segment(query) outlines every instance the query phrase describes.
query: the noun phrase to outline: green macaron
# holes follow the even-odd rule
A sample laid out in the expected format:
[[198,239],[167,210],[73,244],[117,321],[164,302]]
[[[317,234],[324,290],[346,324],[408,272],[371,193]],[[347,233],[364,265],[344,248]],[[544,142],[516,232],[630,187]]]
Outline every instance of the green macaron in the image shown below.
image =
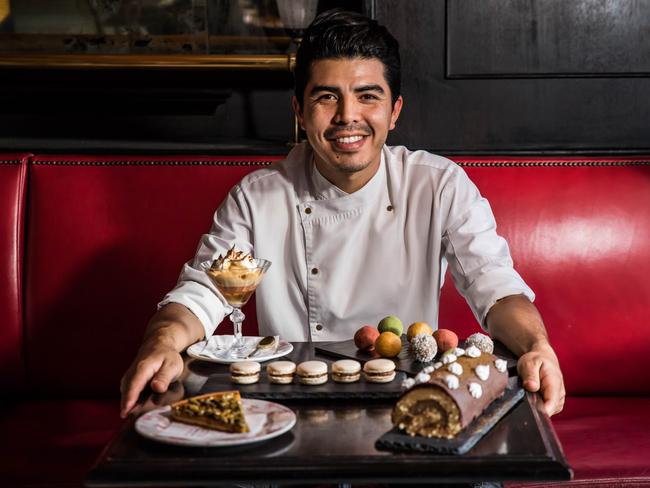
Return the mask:
[[401,336],[403,332],[403,323],[398,317],[390,315],[390,316],[385,317],[379,322],[378,327],[379,332],[384,332],[388,331],[393,333],[397,335],[397,336]]

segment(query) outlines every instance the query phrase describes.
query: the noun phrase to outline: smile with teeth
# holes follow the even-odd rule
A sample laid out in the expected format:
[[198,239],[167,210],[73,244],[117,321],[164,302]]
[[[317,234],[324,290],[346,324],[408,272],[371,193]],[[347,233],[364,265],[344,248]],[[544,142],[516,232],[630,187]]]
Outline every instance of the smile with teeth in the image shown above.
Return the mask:
[[348,144],[360,141],[363,137],[364,136],[350,136],[348,137],[343,137],[335,139],[337,143],[341,143]]

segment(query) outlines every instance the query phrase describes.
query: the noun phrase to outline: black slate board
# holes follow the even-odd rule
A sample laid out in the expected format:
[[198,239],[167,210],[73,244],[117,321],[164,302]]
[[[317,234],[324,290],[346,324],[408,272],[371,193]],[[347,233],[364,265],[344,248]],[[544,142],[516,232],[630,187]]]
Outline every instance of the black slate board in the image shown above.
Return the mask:
[[235,384],[230,381],[230,375],[226,373],[210,375],[208,379],[199,392],[201,394],[232,389],[240,390],[242,397],[267,400],[294,400],[317,399],[397,399],[401,394],[401,383],[407,376],[401,372],[397,373],[393,381],[386,383],[368,383],[362,377],[358,382],[350,383],[337,383],[330,379],[324,385],[304,385],[299,383],[295,377],[293,383],[285,385],[271,384],[264,371],[258,383],[246,385]]
[[[355,345],[353,339],[338,342],[316,343],[315,348],[315,352],[339,358],[349,358],[357,360],[363,363],[369,360],[381,357],[375,352],[360,351]],[[435,362],[441,354],[439,353],[433,361],[429,363],[423,363],[416,360],[411,352],[405,335],[401,335],[402,347],[400,352],[396,358],[393,358],[397,370],[405,372],[411,375],[415,375],[420,372],[423,368]],[[516,373],[516,359],[504,357],[495,352],[496,355],[506,360],[508,370],[511,375]]]
[[520,384],[519,378],[515,376],[509,378],[507,387],[503,396],[490,404],[483,414],[477,418],[471,423],[453,439],[428,438],[420,436],[411,436],[401,431],[395,427],[383,435],[377,440],[375,445],[377,449],[384,450],[459,455],[464,454],[468,451],[486,434],[523,398],[525,393]]

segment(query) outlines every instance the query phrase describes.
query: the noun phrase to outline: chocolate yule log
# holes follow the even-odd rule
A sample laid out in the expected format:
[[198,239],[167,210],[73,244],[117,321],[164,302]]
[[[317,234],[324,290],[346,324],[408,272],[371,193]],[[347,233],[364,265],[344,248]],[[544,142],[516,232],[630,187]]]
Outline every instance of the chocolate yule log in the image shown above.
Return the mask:
[[503,395],[507,384],[508,376],[506,362],[492,354],[483,353],[473,346],[465,350],[459,349],[445,353],[441,360],[417,375],[413,386],[403,393],[393,409],[392,416],[393,424],[410,435],[418,435],[426,437],[451,438],[455,436],[478,416],[496,399]]

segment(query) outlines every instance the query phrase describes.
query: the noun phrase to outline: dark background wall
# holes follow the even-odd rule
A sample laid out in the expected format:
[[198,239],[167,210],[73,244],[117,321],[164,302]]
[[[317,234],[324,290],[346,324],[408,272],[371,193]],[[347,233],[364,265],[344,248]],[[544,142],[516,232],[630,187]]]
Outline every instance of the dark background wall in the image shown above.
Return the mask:
[[[389,28],[401,43],[403,63],[403,93],[406,103],[402,116],[388,142],[445,153],[624,153],[650,153],[650,1],[636,0],[372,0],[342,3],[372,15]],[[0,150],[76,151],[284,153],[292,136],[292,116],[289,103],[293,89],[290,72],[249,72],[202,70],[68,70],[4,68],[0,72]],[[321,1],[320,10],[338,3]]]
[[447,0],[380,1],[376,1],[376,17],[388,26],[401,42],[404,72],[403,91],[407,101],[399,126],[390,141],[446,153],[578,151],[618,152],[633,151],[647,152],[650,147],[650,2],[642,0]]
[[287,151],[286,143],[291,140],[293,121],[290,104],[292,79],[290,71],[243,72],[216,70],[185,70],[151,69],[136,70],[4,69],[0,81],[0,149],[66,152],[142,152],[161,151],[165,152],[280,153]]

